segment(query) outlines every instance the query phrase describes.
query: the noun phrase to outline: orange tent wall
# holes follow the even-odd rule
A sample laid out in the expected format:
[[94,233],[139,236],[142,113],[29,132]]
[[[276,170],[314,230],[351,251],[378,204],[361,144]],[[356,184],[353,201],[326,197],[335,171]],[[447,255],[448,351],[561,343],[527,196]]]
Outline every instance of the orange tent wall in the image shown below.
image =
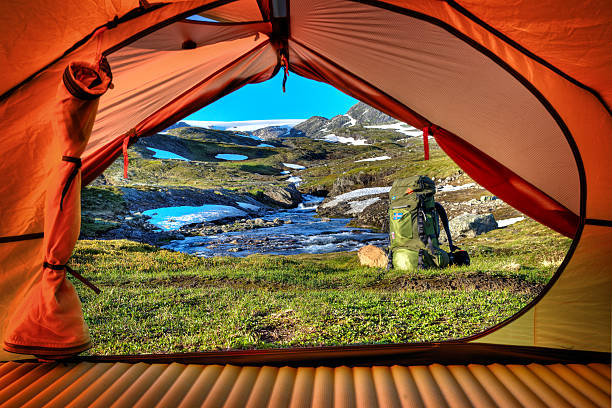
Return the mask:
[[[492,343],[610,351],[610,295],[612,287],[611,248],[612,211],[609,205],[612,176],[608,159],[612,156],[612,117],[609,111],[611,90],[610,75],[612,7],[605,1],[576,5],[570,1],[538,3],[538,8],[526,0],[511,5],[495,0],[485,2],[340,0],[326,1],[291,0],[289,11],[291,28],[288,40],[290,69],[309,77],[325,81],[413,125],[438,124],[433,118],[444,118],[420,97],[418,108],[407,93],[395,94],[400,87],[385,85],[406,81],[395,62],[405,62],[405,56],[395,51],[405,45],[379,28],[382,23],[391,26],[417,14],[436,30],[423,23],[421,33],[429,32],[440,41],[462,40],[487,58],[508,67],[525,86],[532,87],[567,139],[559,145],[572,153],[560,162],[574,167],[577,176],[559,177],[548,193],[578,218],[577,239],[551,289],[519,317],[487,333],[476,341]],[[195,13],[231,21],[246,20],[270,13],[270,9],[255,1],[181,1],[159,4],[126,0],[118,2],[102,2],[92,10],[84,9],[80,2],[63,2],[62,6],[38,1],[1,3],[0,8],[0,37],[8,53],[0,55],[3,77],[0,115],[4,120],[3,159],[0,163],[0,209],[3,219],[0,225],[0,263],[3,273],[0,282],[0,336],[4,336],[6,317],[39,277],[42,252],[43,205],[50,166],[58,152],[48,143],[54,95],[63,70],[69,61],[95,61],[101,51],[108,53],[111,61],[144,36]],[[137,136],[146,136],[247,83],[265,80],[278,70],[276,49],[279,38],[267,28],[259,27],[250,33],[262,48],[237,49],[236,58],[243,63],[220,66],[201,83],[193,84],[175,101],[166,100],[144,114],[134,123],[104,133],[97,127],[84,154],[87,181],[105,169],[119,153],[126,133],[134,127]],[[387,66],[356,76],[359,65],[374,61],[383,45]],[[325,68],[310,54],[298,48],[305,45],[343,68],[343,72]],[[443,130],[468,140],[470,135],[458,120],[444,123]],[[355,42],[357,35],[365,46],[351,55],[345,54],[342,41]],[[530,178],[542,169],[536,161],[530,174],[525,166],[520,172]],[[23,24],[23,18],[38,22],[27,26],[26,32],[12,29]],[[547,190],[551,179],[536,179],[538,187]],[[430,76],[431,66],[420,65],[421,74]],[[273,36],[269,45],[254,33]],[[358,20],[366,15],[381,23],[377,25],[370,20]],[[543,154],[554,155],[562,150],[547,151],[544,145]],[[122,116],[109,116],[109,123],[120,120]],[[554,157],[544,157],[554,169]],[[435,96],[446,91],[442,89],[429,91]],[[474,147],[487,151],[476,139]],[[14,358],[0,351],[0,359]]]

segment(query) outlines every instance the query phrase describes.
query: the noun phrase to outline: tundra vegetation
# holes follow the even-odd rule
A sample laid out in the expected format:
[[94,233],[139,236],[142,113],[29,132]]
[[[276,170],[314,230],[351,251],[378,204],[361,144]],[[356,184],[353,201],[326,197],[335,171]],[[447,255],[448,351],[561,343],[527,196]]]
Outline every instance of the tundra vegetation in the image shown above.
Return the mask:
[[[200,195],[215,194],[218,200],[246,197],[257,201],[269,187],[287,187],[288,170],[303,180],[298,189],[304,194],[335,195],[352,189],[390,185],[397,178],[418,174],[428,175],[440,183],[458,186],[472,183],[431,139],[431,160],[424,162],[422,140],[387,129],[369,128],[359,123],[334,129],[334,135],[367,141],[367,146],[320,141],[316,131],[270,138],[264,142],[275,147],[257,147],[262,143],[243,133],[181,127],[142,140],[129,149],[129,179],[122,179],[122,159],[116,162],[83,193],[82,239],[78,242],[70,264],[103,290],[99,296],[75,281],[93,340],[92,354],[121,354],[189,352],[205,350],[442,341],[474,335],[514,315],[541,292],[562,262],[572,241],[529,219],[476,236],[459,238],[457,243],[471,254],[471,266],[411,272],[362,267],[354,251],[322,254],[226,256],[205,258],[159,248],[171,236],[154,240],[126,240],[111,233],[128,222],[135,228],[145,228],[147,220],[139,214],[143,209],[160,207],[159,202],[137,201],[148,193],[170,188],[175,201],[187,205]],[[498,220],[521,216],[519,212],[500,202],[492,207],[490,193],[476,185],[472,188],[439,194],[453,218],[463,212],[489,212]],[[173,152],[189,160],[158,160],[150,147]],[[237,154],[249,157],[246,161],[227,161],[214,158],[218,154]],[[307,166],[304,170],[289,169],[282,163],[297,163]],[[387,155],[391,160],[358,161]],[[365,226],[384,229],[384,225],[375,222]],[[377,212],[387,204],[379,202]]]

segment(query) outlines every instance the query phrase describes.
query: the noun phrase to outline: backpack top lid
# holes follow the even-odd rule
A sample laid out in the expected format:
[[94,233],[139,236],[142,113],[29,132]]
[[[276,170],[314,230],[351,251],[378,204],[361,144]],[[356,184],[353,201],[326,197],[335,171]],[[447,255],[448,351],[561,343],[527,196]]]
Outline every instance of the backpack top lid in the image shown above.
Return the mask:
[[414,193],[416,195],[430,195],[432,198],[436,191],[435,183],[430,177],[419,175],[395,180],[389,193],[389,197],[391,206],[394,207],[405,197]]

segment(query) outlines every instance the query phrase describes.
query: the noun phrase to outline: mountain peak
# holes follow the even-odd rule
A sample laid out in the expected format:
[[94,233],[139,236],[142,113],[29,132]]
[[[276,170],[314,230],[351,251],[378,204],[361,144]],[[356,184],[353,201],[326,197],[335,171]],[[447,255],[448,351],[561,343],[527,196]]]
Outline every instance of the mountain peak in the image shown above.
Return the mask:
[[364,125],[376,125],[394,123],[398,121],[392,117],[362,102],[358,102],[348,110],[347,115],[354,119],[357,124]]

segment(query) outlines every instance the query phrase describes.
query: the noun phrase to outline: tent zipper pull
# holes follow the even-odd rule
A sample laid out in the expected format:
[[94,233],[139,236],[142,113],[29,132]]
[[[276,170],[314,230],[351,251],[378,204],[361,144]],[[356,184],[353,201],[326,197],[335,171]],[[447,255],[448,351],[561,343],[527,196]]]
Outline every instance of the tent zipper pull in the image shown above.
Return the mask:
[[423,133],[424,153],[424,160],[429,160],[429,142],[428,137],[430,133],[430,127],[427,127],[423,128]]

